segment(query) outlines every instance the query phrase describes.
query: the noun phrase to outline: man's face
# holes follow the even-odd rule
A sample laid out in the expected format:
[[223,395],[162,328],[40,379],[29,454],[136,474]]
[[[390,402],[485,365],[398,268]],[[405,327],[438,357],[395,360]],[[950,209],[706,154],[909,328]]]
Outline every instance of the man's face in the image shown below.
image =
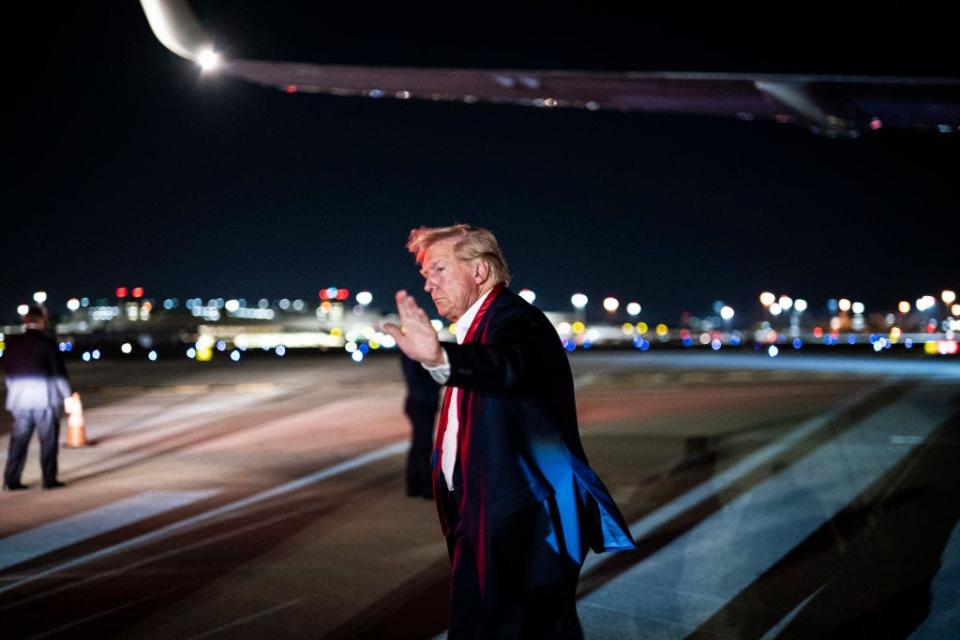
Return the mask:
[[455,323],[480,296],[481,288],[475,277],[473,262],[462,260],[455,255],[454,248],[458,238],[448,238],[434,243],[426,249],[421,266],[421,273],[425,279],[424,290],[430,294],[439,314]]

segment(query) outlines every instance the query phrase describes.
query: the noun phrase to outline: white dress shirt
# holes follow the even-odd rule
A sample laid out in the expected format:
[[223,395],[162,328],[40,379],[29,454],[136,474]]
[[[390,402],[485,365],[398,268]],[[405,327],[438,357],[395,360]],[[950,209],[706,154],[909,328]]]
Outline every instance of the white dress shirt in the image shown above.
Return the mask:
[[[459,405],[460,389],[453,386],[447,413],[447,423],[441,447],[441,468],[449,490],[453,490],[453,480],[457,451],[457,438],[459,426]],[[482,295],[458,320],[454,325],[454,331],[458,345],[462,344],[480,308],[490,292],[490,290]],[[451,369],[446,351],[442,349],[443,364],[433,367],[424,366],[439,384],[446,384],[450,377]]]

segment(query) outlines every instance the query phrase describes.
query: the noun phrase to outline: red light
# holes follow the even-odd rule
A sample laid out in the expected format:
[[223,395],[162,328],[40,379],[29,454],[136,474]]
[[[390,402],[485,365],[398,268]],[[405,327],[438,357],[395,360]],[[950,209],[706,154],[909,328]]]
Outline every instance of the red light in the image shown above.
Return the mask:
[[323,300],[328,300],[329,296],[327,292],[327,289],[321,289],[318,293],[320,299]]
[[814,328],[813,335],[817,338],[822,338],[823,334],[824,333],[822,328],[818,326]]
[[287,84],[284,89],[286,93],[291,94],[297,93],[299,89],[298,85],[294,84]]
[[141,287],[135,287],[132,292],[132,296],[135,298],[139,298],[143,297],[144,293],[144,289]]
[[338,289],[336,295],[336,300],[344,300],[348,299],[349,295],[349,290],[344,288],[345,289]]
[[128,293],[128,289],[125,287],[118,287],[116,290],[116,297],[120,298],[124,298],[127,297]]

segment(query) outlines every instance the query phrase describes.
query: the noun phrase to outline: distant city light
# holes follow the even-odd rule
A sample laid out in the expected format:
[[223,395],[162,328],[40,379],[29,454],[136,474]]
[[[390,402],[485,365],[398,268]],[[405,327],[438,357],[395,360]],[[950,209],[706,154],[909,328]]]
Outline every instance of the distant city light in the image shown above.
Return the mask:
[[198,53],[196,61],[204,72],[211,72],[215,70],[219,67],[221,60],[220,55],[211,48],[205,48]]
[[261,309],[268,309],[269,307],[269,300],[264,298],[261,298],[258,302],[258,307]]
[[132,295],[133,297],[138,299],[143,297],[144,295],[144,291],[143,287],[135,287],[132,291]]
[[865,307],[862,302],[854,302],[851,306],[853,313],[859,315],[864,313]]
[[841,298],[838,303],[839,310],[846,312],[850,310],[852,304],[850,300],[845,298]]
[[22,304],[17,307],[17,311],[20,316],[23,316],[27,314],[29,310],[29,306],[25,304]]
[[712,340],[711,345],[712,350],[716,351],[720,349],[722,345],[721,341],[719,339],[716,339]]
[[627,312],[630,316],[637,316],[642,311],[642,307],[639,303],[634,301],[627,304],[626,308]]
[[305,308],[305,304],[303,300],[297,299],[293,301],[292,306],[295,311],[301,311]]
[[776,316],[780,315],[783,309],[780,304],[775,302],[770,304],[768,308],[769,312],[773,315]]
[[196,349],[192,347],[191,347],[187,349],[186,354],[188,358],[192,359],[196,357]]
[[536,295],[534,291],[524,288],[518,294],[520,297],[530,304],[534,303],[536,299]]
[[588,302],[588,297],[584,294],[580,293],[576,293],[571,296],[570,301],[573,307],[579,310],[585,308]]
[[148,359],[153,362],[157,361],[158,357],[158,355],[156,351],[155,350],[151,350],[148,354]]
[[768,355],[772,358],[777,356],[779,353],[779,349],[774,345],[770,345],[767,351]]
[[724,305],[720,311],[720,315],[723,320],[730,320],[734,317],[735,313],[734,309],[728,305]]
[[279,301],[278,306],[279,306],[281,310],[288,310],[290,307],[290,302],[288,299],[284,298]]
[[239,362],[241,355],[240,351],[236,350],[233,350],[230,355],[231,360],[235,362]]
[[359,350],[355,350],[351,355],[351,359],[356,363],[361,363],[364,358],[364,353]]
[[38,291],[33,294],[33,299],[36,303],[41,305],[45,303],[47,299],[47,293],[43,291]]
[[366,306],[372,303],[373,297],[372,293],[368,291],[360,291],[356,296],[356,300],[358,304]]
[[92,351],[91,355],[93,359],[98,360],[100,359],[101,355],[100,349],[96,349]]
[[916,300],[915,304],[916,310],[922,312],[933,307],[936,303],[935,298],[930,295],[926,295]]
[[667,335],[669,330],[666,324],[661,323],[657,325],[655,330],[658,336],[663,337]]
[[234,299],[226,300],[224,307],[227,312],[233,313],[239,310],[240,304],[238,300]]
[[89,298],[85,297],[84,297],[80,299],[80,303],[81,307],[85,307],[89,306]]
[[649,329],[648,323],[642,321],[636,324],[637,332],[642,335],[647,333]]
[[603,306],[606,311],[611,313],[616,312],[620,304],[618,299],[614,297],[608,297],[603,300]]
[[571,326],[571,330],[575,335],[579,335],[583,333],[586,329],[586,325],[580,321],[575,321]]
[[764,307],[768,307],[776,302],[776,296],[771,292],[762,292],[759,298],[761,303]]
[[121,345],[121,349],[122,353],[126,354],[130,354],[132,351],[132,345],[129,343],[124,343]]
[[797,299],[794,304],[794,309],[798,312],[804,312],[808,307],[808,302],[804,299]]
[[84,352],[81,357],[84,362],[89,362],[91,359],[91,354],[88,352]]
[[118,287],[115,292],[117,298],[126,298],[128,295],[128,289],[125,287]]
[[898,309],[900,313],[905,314],[910,312],[911,308],[911,304],[907,301],[900,301],[898,305]]
[[782,310],[786,311],[791,309],[793,305],[793,300],[789,296],[783,295],[779,298],[779,304]]
[[960,316],[960,304],[953,304],[951,307],[951,311],[952,315],[956,316]]
[[941,298],[945,304],[949,305],[953,304],[956,300],[956,293],[951,290],[944,290],[941,294]]
[[278,357],[283,357],[286,353],[286,349],[284,345],[279,345],[275,348],[275,352]]

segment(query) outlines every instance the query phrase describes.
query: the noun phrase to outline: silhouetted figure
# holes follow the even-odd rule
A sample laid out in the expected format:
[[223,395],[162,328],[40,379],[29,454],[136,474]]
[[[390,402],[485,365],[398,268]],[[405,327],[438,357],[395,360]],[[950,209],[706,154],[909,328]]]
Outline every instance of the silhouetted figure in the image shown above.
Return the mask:
[[55,340],[45,333],[47,318],[43,308],[31,307],[24,317],[24,334],[7,336],[5,353],[2,360],[6,376],[7,393],[6,408],[13,416],[13,424],[4,476],[4,490],[11,491],[27,488],[20,482],[31,437],[35,429],[40,439],[40,454],[44,490],[64,486],[57,479],[58,465],[57,461],[60,417],[64,406],[64,399],[71,395],[71,388],[64,362]]
[[433,433],[436,416],[439,406],[439,385],[422,365],[401,353],[401,363],[407,389],[404,410],[411,423],[412,432],[406,472],[406,488],[408,496],[420,496],[429,499],[433,499],[431,467],[431,457],[433,446]]

